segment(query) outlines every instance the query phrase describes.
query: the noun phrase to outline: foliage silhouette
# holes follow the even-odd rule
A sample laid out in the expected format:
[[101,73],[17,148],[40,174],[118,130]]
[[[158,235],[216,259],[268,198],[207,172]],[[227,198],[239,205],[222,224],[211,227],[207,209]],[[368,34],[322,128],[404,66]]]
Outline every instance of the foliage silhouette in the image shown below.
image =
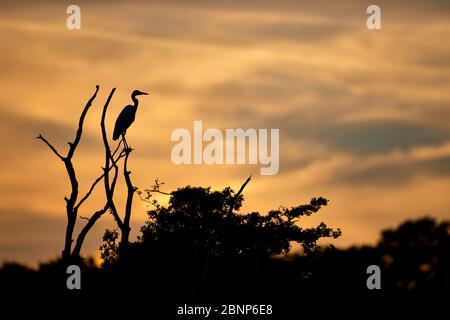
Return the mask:
[[313,286],[319,291],[329,287],[344,288],[351,292],[361,292],[368,293],[365,282],[360,279],[367,279],[366,267],[373,264],[380,266],[382,272],[381,287],[384,292],[412,292],[429,294],[442,292],[450,287],[450,278],[448,270],[450,270],[450,222],[444,221],[440,223],[430,217],[425,217],[415,220],[409,220],[402,223],[397,228],[384,230],[380,242],[375,246],[352,247],[345,250],[332,250],[326,249],[320,257],[314,261],[311,267],[314,271],[314,277]]
[[431,289],[448,290],[450,282],[450,222],[443,222],[437,225],[436,221],[430,218],[424,218],[416,221],[407,221],[403,223],[396,229],[385,230],[382,234],[382,238],[377,248],[378,255],[381,255],[383,271],[385,269],[385,287],[408,290],[419,289]]
[[[375,246],[352,247],[344,250],[331,247],[317,247],[315,240],[325,236],[337,237],[341,231],[331,229],[322,224],[317,228],[303,229],[295,224],[295,219],[318,211],[326,202],[323,198],[313,199],[310,204],[270,211],[267,216],[256,213],[242,214],[238,212],[243,199],[238,199],[236,209],[231,217],[227,215],[227,205],[234,199],[230,188],[219,191],[212,191],[208,188],[186,187],[173,192],[168,207],[158,206],[149,212],[149,219],[142,228],[140,238],[130,246],[131,250],[124,261],[117,254],[118,246],[114,245],[117,234],[105,238],[103,253],[108,247],[110,259],[105,259],[105,270],[125,270],[135,276],[127,277],[128,281],[144,284],[148,281],[161,295],[166,287],[172,288],[166,292],[166,296],[203,301],[210,299],[224,301],[232,291],[234,298],[248,297],[272,299],[286,302],[301,298],[307,300],[317,294],[324,299],[336,299],[335,289],[344,295],[382,299],[389,301],[400,293],[432,294],[448,290],[450,279],[448,271],[450,267],[450,223],[445,221],[440,223],[428,217],[404,222],[397,228],[383,231],[381,241]],[[366,286],[366,268],[373,264],[379,265],[382,271],[382,290],[368,290]],[[305,249],[302,254],[277,256],[281,253],[288,253],[290,241],[299,242]],[[143,280],[144,273],[151,275],[153,280]]]
[[[238,213],[243,201],[243,196],[234,197],[232,189],[226,188],[221,191],[213,191],[209,188],[193,187],[187,186],[172,193],[168,207],[159,206],[155,209],[148,212],[149,219],[141,230],[142,234],[135,246],[139,248],[159,248],[189,256],[195,261],[196,257],[207,256],[222,260],[232,260],[239,257],[256,257],[269,258],[273,256],[289,252],[292,242],[296,242],[302,245],[307,254],[312,253],[318,249],[316,241],[323,237],[330,237],[337,238],[340,234],[339,230],[332,230],[322,223],[316,228],[303,229],[295,223],[300,217],[313,214],[328,203],[325,198],[313,198],[309,204],[290,208],[281,207],[271,211],[265,216],[255,211],[245,215]],[[235,209],[229,215],[229,208],[234,204]]]
[[[110,257],[101,269],[88,260],[79,260],[83,276],[82,291],[69,291],[64,287],[66,276],[64,264],[59,260],[44,264],[36,271],[13,263],[4,264],[0,271],[0,292],[13,296],[21,295],[40,296],[47,292],[51,295],[57,293],[69,297],[67,301],[74,302],[73,298],[89,297],[83,303],[88,301],[105,306],[105,310],[116,310],[115,302],[118,298],[124,306],[126,302],[146,307],[136,309],[154,315],[164,311],[164,318],[170,318],[175,307],[187,303],[237,303],[272,304],[277,312],[275,319],[304,314],[306,309],[315,305],[323,305],[318,309],[313,309],[321,315],[347,310],[357,303],[361,306],[391,308],[404,312],[412,307],[411,300],[425,307],[431,298],[434,307],[439,306],[437,296],[446,292],[450,286],[448,272],[450,268],[449,253],[450,233],[449,222],[438,222],[428,217],[403,223],[398,228],[384,231],[382,238],[376,246],[353,247],[345,250],[329,247],[322,249],[315,247],[309,253],[292,256],[274,257],[269,256],[281,249],[271,250],[273,242],[279,248],[283,248],[283,241],[264,241],[261,247],[256,238],[242,242],[240,238],[229,237],[230,243],[219,242],[196,223],[191,223],[188,218],[192,211],[204,213],[211,208],[220,208],[213,215],[197,216],[196,221],[206,223],[215,231],[228,208],[224,204],[231,200],[231,190],[227,189],[218,192],[203,188],[185,187],[174,192],[176,200],[163,209],[150,211],[149,218],[156,212],[163,212],[160,222],[151,217],[142,230],[141,238],[130,246],[125,258],[119,247],[119,233],[114,230],[106,233],[102,251]],[[368,290],[365,284],[367,277],[365,270],[370,264],[378,264],[382,271],[382,290]],[[262,222],[252,214],[236,218],[240,224],[227,227],[239,234],[244,231],[240,229],[247,217]],[[179,223],[175,221],[177,228],[172,230],[168,222],[174,213],[186,218]],[[234,249],[235,244],[245,248],[256,246],[258,255]],[[192,194],[211,200],[208,204],[192,201]],[[173,232],[185,229],[186,234],[181,233],[179,239]],[[186,230],[194,230],[196,242]],[[262,223],[255,228],[261,232],[266,224]],[[301,208],[317,209],[317,204]],[[242,216],[234,211],[233,216]],[[236,208],[240,208],[241,198]],[[299,212],[312,212],[304,209]],[[285,211],[280,207],[280,214]]]
[[[141,234],[136,242],[131,243],[126,253],[120,250],[117,231],[111,230],[106,231],[101,249],[104,267],[130,273],[129,284],[132,277],[143,272],[158,275],[162,287],[177,287],[181,298],[201,296],[200,288],[214,284],[215,289],[211,287],[204,292],[217,292],[234,283],[255,283],[261,280],[260,276],[266,273],[275,256],[288,253],[293,242],[300,244],[306,258],[321,252],[316,240],[326,237],[338,238],[341,233],[339,229],[333,230],[322,223],[315,228],[301,228],[298,224],[299,218],[314,214],[327,204],[327,200],[323,198],[314,198],[307,204],[290,208],[282,207],[263,215],[257,212],[243,214],[239,212],[243,201],[242,188],[236,194],[229,186],[221,191],[213,191],[209,188],[187,186],[170,193],[169,205],[165,206],[153,203],[156,207],[148,212],[149,219],[141,229]],[[136,278],[136,282],[143,281]]]

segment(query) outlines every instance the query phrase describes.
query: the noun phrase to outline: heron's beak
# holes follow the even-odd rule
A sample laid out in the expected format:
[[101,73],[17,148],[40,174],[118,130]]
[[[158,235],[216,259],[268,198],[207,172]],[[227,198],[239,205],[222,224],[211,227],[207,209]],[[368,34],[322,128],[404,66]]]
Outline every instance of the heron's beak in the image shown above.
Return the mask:
[[148,93],[142,92],[140,92],[139,95],[148,95]]

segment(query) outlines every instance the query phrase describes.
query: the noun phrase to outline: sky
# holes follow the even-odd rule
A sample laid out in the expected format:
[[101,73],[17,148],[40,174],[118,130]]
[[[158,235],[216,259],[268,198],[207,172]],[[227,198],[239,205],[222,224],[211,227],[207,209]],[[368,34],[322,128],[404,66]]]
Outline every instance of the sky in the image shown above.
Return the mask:
[[[313,226],[323,221],[329,226],[342,229],[343,235],[332,243],[340,247],[376,243],[382,229],[395,226],[404,220],[426,215],[450,220],[450,40],[450,4],[446,1],[376,1],[381,9],[382,30],[369,30],[366,25],[368,1],[362,1],[232,0],[196,1],[182,0],[148,1],[0,1],[0,148],[0,260],[34,264],[56,257],[62,251],[65,226],[64,196],[71,191],[63,165],[36,136],[41,133],[63,153],[74,136],[80,112],[99,84],[100,90],[87,117],[82,141],[74,159],[82,194],[101,171],[103,152],[99,124],[102,107],[111,89],[116,87],[107,119],[108,131],[112,130],[116,116],[131,101],[130,94],[135,88],[151,94],[141,98],[135,122],[127,133],[127,141],[134,149],[129,162],[134,185],[148,189],[156,178],[164,182],[164,191],[170,191],[186,185],[207,186],[220,190],[229,185],[237,190],[251,173],[253,178],[246,188],[243,212],[268,210],[308,202],[310,198],[321,196],[330,200],[329,205],[318,213],[299,222],[303,226]],[[264,176],[259,173],[260,165],[174,165],[170,157],[174,142],[169,138],[176,128],[186,128],[192,132],[194,120],[201,120],[204,128],[280,129],[280,169],[276,175]],[[88,237],[82,254],[98,256],[104,228],[115,228],[110,215],[104,215]],[[133,238],[138,235],[149,208],[136,198],[133,207]],[[66,7],[75,3],[81,7],[81,30],[66,29]],[[89,216],[104,203],[102,188],[98,188],[80,216]],[[123,208],[123,188],[117,191],[119,208]],[[87,222],[79,218],[77,230]]]

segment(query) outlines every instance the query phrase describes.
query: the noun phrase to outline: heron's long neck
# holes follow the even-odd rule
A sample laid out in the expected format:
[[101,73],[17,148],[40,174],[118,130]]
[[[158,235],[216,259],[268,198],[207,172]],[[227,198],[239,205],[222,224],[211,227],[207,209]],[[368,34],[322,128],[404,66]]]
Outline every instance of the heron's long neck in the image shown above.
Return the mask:
[[132,100],[134,104],[134,106],[137,110],[138,104],[139,103],[136,97],[134,96],[132,96]]

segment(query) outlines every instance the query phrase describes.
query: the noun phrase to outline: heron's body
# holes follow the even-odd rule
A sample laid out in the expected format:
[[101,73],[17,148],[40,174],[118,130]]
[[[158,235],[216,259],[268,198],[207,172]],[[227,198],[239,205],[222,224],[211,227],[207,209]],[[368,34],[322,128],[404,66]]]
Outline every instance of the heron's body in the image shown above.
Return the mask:
[[137,109],[138,108],[132,105],[127,105],[121,112],[118,117],[115,124],[113,135],[113,140],[117,140],[121,135],[126,133],[126,131],[131,125],[134,122]]
[[113,140],[117,140],[121,136],[124,138],[127,130],[131,125],[134,122],[138,105],[138,101],[136,97],[138,95],[146,95],[147,93],[142,92],[135,90],[132,94],[132,99],[134,103],[133,105],[128,105],[122,110],[117,119],[115,125],[113,133]]

